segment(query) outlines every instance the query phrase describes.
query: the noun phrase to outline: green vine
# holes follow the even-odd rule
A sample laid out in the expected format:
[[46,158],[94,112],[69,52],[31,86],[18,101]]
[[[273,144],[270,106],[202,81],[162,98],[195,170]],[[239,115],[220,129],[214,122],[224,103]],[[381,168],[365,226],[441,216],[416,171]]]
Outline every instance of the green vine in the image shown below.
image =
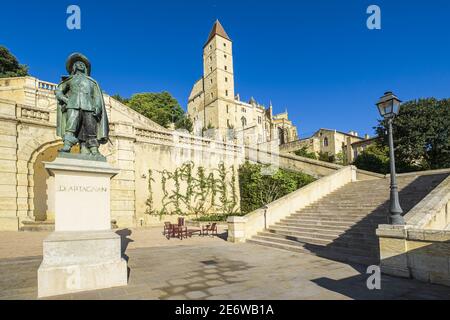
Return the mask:
[[[146,214],[163,216],[164,215],[190,215],[203,216],[213,214],[229,214],[235,212],[238,202],[236,183],[236,175],[234,166],[230,166],[231,176],[229,179],[228,169],[221,163],[207,175],[205,168],[200,166],[195,169],[194,162],[188,162],[177,168],[172,172],[165,170],[161,171],[157,171],[161,176],[161,185],[163,196],[161,200],[162,207],[159,211],[154,209],[154,205],[152,185],[154,181],[153,172],[149,169],[149,175],[148,188],[149,196],[146,202],[147,207]],[[173,182],[173,187],[169,192],[168,187],[168,181]],[[218,174],[216,179],[214,173]],[[194,171],[197,171],[194,177]]]

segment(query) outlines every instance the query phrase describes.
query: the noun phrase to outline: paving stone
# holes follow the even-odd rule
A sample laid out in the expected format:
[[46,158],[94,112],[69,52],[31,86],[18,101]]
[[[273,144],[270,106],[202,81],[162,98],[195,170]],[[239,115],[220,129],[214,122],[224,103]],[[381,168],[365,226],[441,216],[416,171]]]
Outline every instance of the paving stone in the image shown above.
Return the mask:
[[[407,279],[383,276],[381,292],[372,292],[366,288],[365,268],[306,254],[295,254],[291,252],[263,247],[247,243],[236,245],[214,238],[204,239],[200,241],[188,239],[181,245],[177,242],[160,239],[160,232],[156,237],[151,230],[134,230],[130,237],[137,241],[125,251],[131,262],[129,286],[77,293],[53,298],[66,300],[77,299],[175,299],[179,300],[192,299],[338,299],[450,299],[450,288]],[[31,235],[29,240],[26,235],[21,234],[14,240],[15,233],[9,233],[8,245],[14,245],[15,256],[2,256],[2,247],[0,252],[0,299],[35,299],[37,295],[36,273],[40,263],[40,252],[31,252],[27,246],[29,241],[42,241],[43,236]],[[217,261],[213,268],[207,268],[201,261]],[[39,251],[39,245],[31,243],[30,246]],[[0,232],[0,244],[4,235]]]
[[205,297],[209,295],[208,294],[202,291],[190,291],[185,294],[187,298],[192,299],[200,299]]

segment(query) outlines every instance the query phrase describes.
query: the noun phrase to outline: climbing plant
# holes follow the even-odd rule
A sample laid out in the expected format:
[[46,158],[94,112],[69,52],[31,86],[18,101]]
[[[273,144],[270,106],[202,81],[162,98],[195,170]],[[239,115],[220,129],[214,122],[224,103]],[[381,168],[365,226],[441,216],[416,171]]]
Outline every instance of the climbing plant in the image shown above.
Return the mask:
[[[161,209],[156,210],[154,204],[153,185],[155,181],[153,171],[149,170],[148,189],[149,195],[146,201],[147,208],[146,213],[150,215],[190,215],[203,216],[213,214],[229,215],[237,211],[238,199],[236,184],[236,171],[234,166],[227,168],[223,162],[219,163],[218,167],[213,169],[207,174],[205,167],[200,166],[196,168],[194,162],[186,162],[172,172],[167,170],[157,171],[161,177],[161,186],[162,190]],[[170,183],[174,187],[169,187]]]

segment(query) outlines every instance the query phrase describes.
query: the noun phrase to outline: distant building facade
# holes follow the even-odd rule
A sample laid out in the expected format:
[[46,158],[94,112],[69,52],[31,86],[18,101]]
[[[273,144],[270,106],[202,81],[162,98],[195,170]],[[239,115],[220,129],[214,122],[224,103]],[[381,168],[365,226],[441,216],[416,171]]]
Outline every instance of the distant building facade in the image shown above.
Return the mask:
[[194,85],[188,100],[188,113],[194,123],[194,130],[196,135],[201,135],[204,130],[210,128],[216,129],[222,138],[234,139],[236,134],[244,137],[245,144],[264,143],[278,139],[281,145],[298,139],[297,129],[289,119],[287,111],[281,114],[273,115],[271,102],[268,108],[260,104],[252,97],[249,102],[241,101],[239,94],[235,94],[232,42],[219,21],[216,21],[203,48],[203,76]]
[[343,159],[346,164],[352,163],[355,159],[366,147],[374,142],[376,138],[371,138],[367,135],[364,137],[360,137],[357,132],[351,131],[347,133],[336,130],[321,128],[315,132],[312,136],[289,143],[279,148],[283,152],[293,152],[305,147],[309,152],[313,152],[317,154],[328,154],[336,159],[340,157]]

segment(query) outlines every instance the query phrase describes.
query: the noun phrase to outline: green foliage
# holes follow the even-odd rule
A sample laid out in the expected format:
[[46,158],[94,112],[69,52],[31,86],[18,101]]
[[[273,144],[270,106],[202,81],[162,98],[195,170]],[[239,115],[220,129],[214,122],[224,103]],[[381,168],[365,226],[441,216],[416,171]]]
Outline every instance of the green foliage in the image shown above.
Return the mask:
[[279,169],[272,175],[263,175],[261,169],[265,166],[258,164],[252,164],[247,162],[239,168],[239,178],[241,202],[241,211],[244,213],[248,213],[276,200],[312,182],[316,179],[306,174]]
[[192,130],[192,122],[186,115],[176,99],[168,92],[165,91],[160,93],[143,93],[135,94],[129,99],[120,98],[126,101],[126,104],[131,108],[162,126],[168,128],[171,123],[175,123],[175,127],[178,129],[185,129],[191,132]]
[[[402,104],[399,115],[393,120],[393,129],[396,160],[397,167],[399,172],[405,172],[417,170],[424,170],[446,168],[450,168],[450,99],[439,100],[432,98],[426,98],[407,102]],[[387,124],[383,119],[375,129],[380,139],[381,145],[388,146],[387,128]]]
[[317,156],[315,152],[310,152],[307,146],[304,146],[300,149],[295,151],[294,153],[298,156],[304,157],[317,160]]
[[115,94],[111,96],[111,97],[120,102],[123,104],[127,105],[129,101],[129,99],[123,97],[118,94]]
[[20,77],[28,75],[28,66],[20,64],[15,56],[11,54],[11,53],[5,46],[0,46],[0,78],[11,77]]
[[187,132],[192,132],[193,130],[193,123],[190,117],[186,115],[185,115],[179,119],[175,124],[175,128],[178,129],[183,129],[189,131]]
[[[229,169],[222,163],[207,175],[204,167],[199,167],[195,170],[193,162],[188,162],[171,172],[165,170],[157,172],[161,174],[161,185],[163,193],[163,197],[161,201],[162,207],[160,210],[155,210],[153,204],[153,186],[154,180],[152,172],[149,170],[149,175],[148,186],[149,196],[146,202],[147,208],[146,213],[150,215],[178,215],[182,216],[191,215],[196,215],[197,217],[208,216],[212,214],[223,216],[233,215],[236,211],[237,204],[236,171],[233,165]],[[173,187],[168,191],[168,185]]]
[[201,216],[197,218],[193,219],[193,221],[204,222],[217,222],[226,221],[229,216],[241,216],[245,215],[244,213],[240,212],[235,212],[231,214],[216,214]]
[[373,144],[368,146],[364,151],[357,156],[353,163],[358,169],[385,174],[390,173],[389,162],[389,151],[388,147],[377,144]]
[[335,158],[335,163],[342,165],[347,165],[348,163],[348,158],[346,153],[342,151],[338,153]]
[[335,161],[335,156],[333,155],[331,155],[327,152],[319,152],[318,155],[319,155],[318,160],[327,162],[334,163]]

